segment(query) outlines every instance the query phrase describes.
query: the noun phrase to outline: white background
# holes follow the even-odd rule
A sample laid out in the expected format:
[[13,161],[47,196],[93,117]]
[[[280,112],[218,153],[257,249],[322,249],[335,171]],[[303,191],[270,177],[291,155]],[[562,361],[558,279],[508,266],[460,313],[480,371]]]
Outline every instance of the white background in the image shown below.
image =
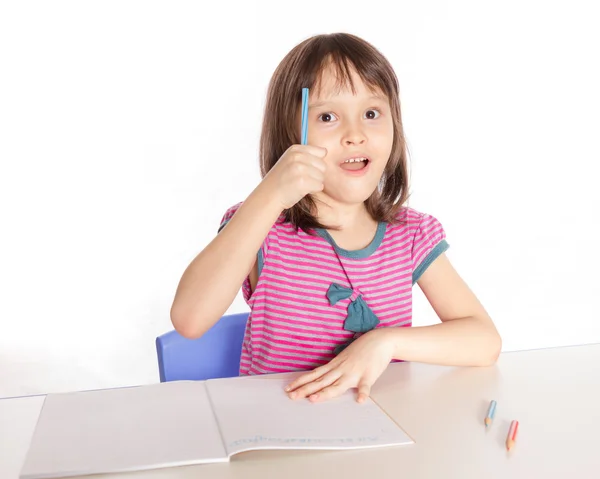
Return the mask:
[[[312,34],[344,31],[361,36],[379,48],[393,64],[400,81],[403,116],[410,153],[412,207],[435,215],[445,227],[451,247],[447,254],[492,315],[504,340],[504,351],[600,342],[598,295],[600,199],[596,173],[600,156],[600,77],[598,16],[593,1],[393,1],[213,2],[100,1],[1,2],[0,11],[0,397],[158,382],[154,337],[172,328],[168,312],[183,269],[213,237],[226,208],[244,199],[260,180],[257,155],[265,92],[273,70],[290,49]],[[430,324],[438,320],[417,286],[415,293],[414,325]],[[228,312],[247,310],[240,295]]]

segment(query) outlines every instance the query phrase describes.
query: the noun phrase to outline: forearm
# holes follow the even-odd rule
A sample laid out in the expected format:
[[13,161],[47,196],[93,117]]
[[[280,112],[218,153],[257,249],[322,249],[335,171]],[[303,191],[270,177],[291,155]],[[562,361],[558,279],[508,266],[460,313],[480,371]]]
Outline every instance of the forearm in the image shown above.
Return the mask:
[[243,203],[225,227],[198,255],[186,269],[179,283],[171,311],[171,320],[176,330],[186,337],[198,337],[215,324],[232,303],[242,284],[257,260],[257,253],[270,229],[283,210],[273,198],[268,189],[259,186]]
[[501,350],[501,339],[496,329],[490,320],[473,317],[466,317],[428,326],[414,327],[382,328],[387,340],[392,341],[394,350],[393,357],[401,360],[453,366],[488,366],[495,362]]

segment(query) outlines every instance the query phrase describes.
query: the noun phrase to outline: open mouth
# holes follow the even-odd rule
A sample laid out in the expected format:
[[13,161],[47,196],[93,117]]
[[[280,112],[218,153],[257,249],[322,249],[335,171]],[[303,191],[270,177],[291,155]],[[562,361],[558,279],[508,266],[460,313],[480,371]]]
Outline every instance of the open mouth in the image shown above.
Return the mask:
[[356,171],[364,169],[370,161],[367,157],[357,157],[351,158],[346,160],[340,164],[341,168],[348,171]]

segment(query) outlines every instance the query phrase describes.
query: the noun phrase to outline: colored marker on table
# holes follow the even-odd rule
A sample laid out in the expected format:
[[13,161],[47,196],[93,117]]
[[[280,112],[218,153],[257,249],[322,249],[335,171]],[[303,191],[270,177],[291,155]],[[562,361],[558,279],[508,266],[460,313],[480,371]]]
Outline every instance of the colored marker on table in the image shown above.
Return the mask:
[[485,424],[486,428],[490,426],[492,423],[494,418],[496,407],[496,401],[492,400],[489,407],[486,418],[485,419]]
[[308,104],[309,88],[302,88],[302,110],[301,129],[302,127],[301,136],[301,144],[306,146],[307,142],[308,116]]
[[516,442],[517,433],[519,424],[517,420],[513,420],[509,429],[509,432],[507,437],[506,444],[507,450],[511,450],[514,446]]

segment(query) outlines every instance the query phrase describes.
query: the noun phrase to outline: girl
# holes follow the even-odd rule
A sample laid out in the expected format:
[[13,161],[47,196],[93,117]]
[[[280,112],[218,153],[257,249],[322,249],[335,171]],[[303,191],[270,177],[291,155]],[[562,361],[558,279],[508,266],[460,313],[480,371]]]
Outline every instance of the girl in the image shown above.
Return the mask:
[[[245,332],[240,368],[242,375],[304,370],[286,389],[290,397],[320,401],[340,395],[350,388],[358,388],[358,401],[364,400],[387,365],[394,360],[416,361],[446,365],[492,365],[501,351],[501,340],[492,320],[444,255],[448,245],[443,227],[436,218],[403,205],[408,198],[407,155],[401,116],[398,81],[390,63],[372,45],[354,35],[340,33],[314,36],[297,45],[278,66],[269,85],[260,145],[261,182],[245,200],[226,211],[216,237],[190,264],[180,280],[170,314],[175,329],[186,338],[197,338],[215,324],[231,304],[240,288],[251,310]],[[417,283],[441,320],[441,324],[411,328],[411,288]],[[308,109],[308,145],[299,145],[301,117],[301,88],[309,87],[311,100]]]

